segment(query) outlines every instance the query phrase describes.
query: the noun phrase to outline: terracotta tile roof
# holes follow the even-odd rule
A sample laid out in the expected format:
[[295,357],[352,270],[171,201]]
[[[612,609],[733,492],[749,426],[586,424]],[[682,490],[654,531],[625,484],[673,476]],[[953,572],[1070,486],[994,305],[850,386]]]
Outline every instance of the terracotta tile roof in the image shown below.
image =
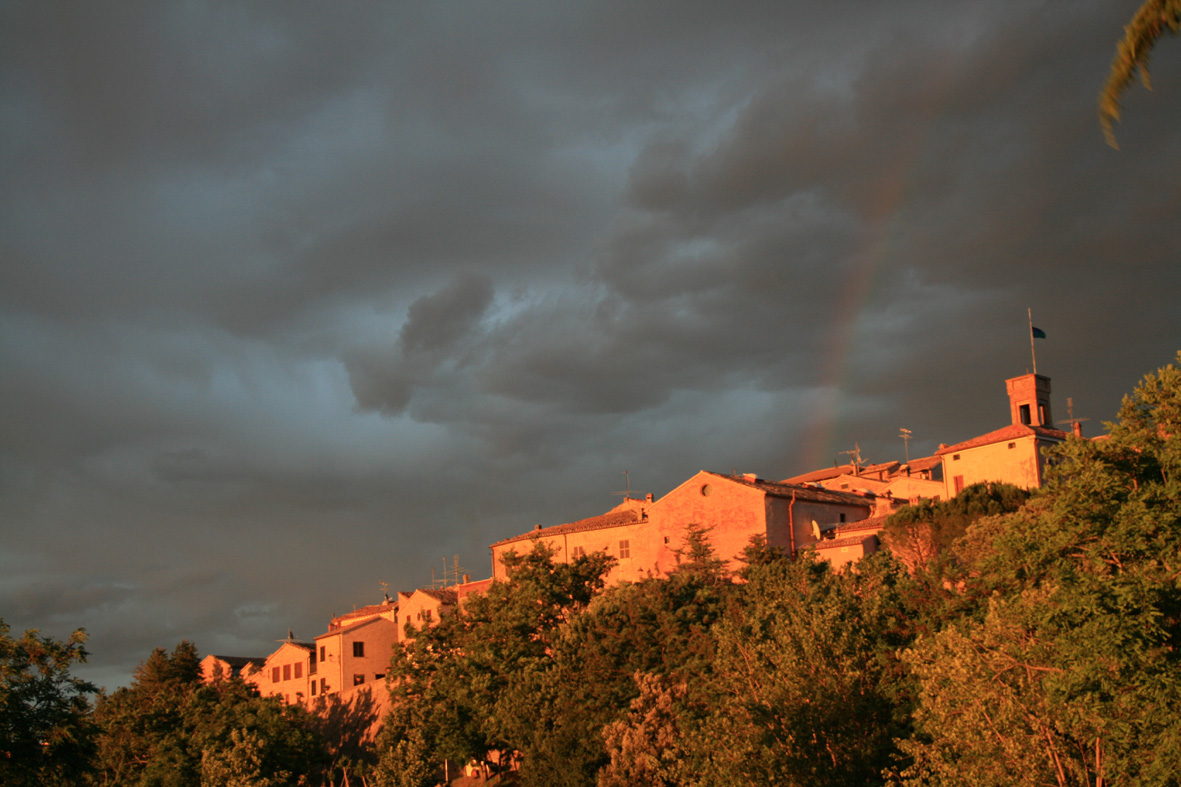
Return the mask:
[[227,656],[211,654],[213,658],[225,663],[230,666],[232,670],[236,672],[250,665],[260,666],[265,663],[267,657],[253,657]]
[[1023,424],[1013,424],[1008,426],[954,445],[948,446],[937,451],[935,457],[941,457],[947,454],[1017,438],[1031,436],[1058,441],[1064,441],[1067,437],[1067,433],[1060,430],[1038,426],[1031,426]]
[[802,484],[824,481],[845,475],[876,481],[887,479],[897,474],[902,465],[896,461],[889,461],[854,468],[853,464],[845,464],[813,471],[786,479],[780,483]]
[[371,605],[367,605],[333,618],[331,622],[334,624],[342,625],[351,620],[371,616],[375,616],[387,612],[396,610],[396,603],[392,600],[383,604]]
[[533,530],[492,544],[493,548],[536,537],[548,537],[567,533],[615,527],[643,522],[640,511],[632,509],[630,510],[614,510],[598,516],[563,524]]
[[831,490],[812,486],[792,483],[767,481],[759,479],[752,480],[743,476],[733,476],[705,471],[711,475],[753,487],[773,496],[790,499],[794,496],[797,500],[869,507],[873,505],[870,495]]
[[458,595],[455,590],[451,588],[420,588],[415,592],[420,592],[445,604],[456,604]]
[[374,616],[349,624],[337,624],[330,626],[330,630],[323,634],[317,636],[317,640],[346,633],[352,632],[375,623],[383,621],[392,625],[394,621],[378,616]]
[[912,472],[919,472],[928,470],[941,464],[941,458],[938,456],[931,456],[912,460],[908,463],[909,467]]
[[857,545],[861,545],[871,539],[877,539],[873,535],[868,536],[856,536],[816,542],[804,548],[814,548],[818,550],[824,550]]
[[836,537],[840,537],[857,533],[874,532],[881,530],[889,516],[876,516],[854,522],[842,524],[835,528]]
[[846,474],[851,474],[853,469],[851,463],[813,471],[785,479],[781,483],[789,483],[798,484],[811,483],[830,479]]

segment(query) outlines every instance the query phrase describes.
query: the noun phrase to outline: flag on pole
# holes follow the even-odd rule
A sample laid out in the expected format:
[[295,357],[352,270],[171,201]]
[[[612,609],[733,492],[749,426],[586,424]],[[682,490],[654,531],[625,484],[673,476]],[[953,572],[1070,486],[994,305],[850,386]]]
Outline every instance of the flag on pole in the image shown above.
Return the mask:
[[1046,335],[1042,329],[1035,327],[1031,325],[1031,337],[1045,339]]

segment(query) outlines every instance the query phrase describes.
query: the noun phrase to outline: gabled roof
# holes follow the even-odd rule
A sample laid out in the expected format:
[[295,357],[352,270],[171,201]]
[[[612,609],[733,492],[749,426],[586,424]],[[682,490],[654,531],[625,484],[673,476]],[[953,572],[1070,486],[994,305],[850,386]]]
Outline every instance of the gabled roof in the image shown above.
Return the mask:
[[733,476],[705,471],[701,471],[706,474],[754,488],[769,495],[782,498],[843,505],[853,505],[872,508],[872,503],[867,495],[831,490],[808,485],[782,482],[774,482],[743,476]]
[[298,642],[287,640],[281,642],[279,648],[267,657],[265,661],[269,661],[277,655],[284,647],[289,646],[312,653],[315,653],[315,642]]
[[1052,440],[1056,442],[1067,440],[1067,433],[1063,431],[1046,427],[1021,424],[1013,424],[966,441],[942,448],[936,452],[935,456],[940,457],[953,452],[960,451],[1023,437],[1034,436],[1038,438]]
[[844,475],[857,476],[861,477],[876,476],[875,480],[881,480],[883,476],[889,477],[898,470],[900,466],[896,460],[880,463],[855,467],[851,464],[845,464],[813,471],[785,479],[781,483],[801,484],[818,482]]
[[634,524],[644,521],[640,511],[636,509],[617,510],[617,509],[598,516],[572,522],[533,530],[492,544],[493,548],[516,542],[530,539],[536,537],[547,537],[569,533],[615,527]]
[[900,469],[908,466],[912,472],[921,472],[940,465],[941,461],[939,456],[932,456],[911,460],[900,467]]
[[455,590],[451,588],[420,588],[415,591],[415,594],[420,593],[446,604],[455,604],[457,601],[457,594]]
[[317,641],[327,637],[340,635],[352,632],[376,623],[385,623],[390,625],[394,625],[393,621],[383,617],[374,616],[349,625],[342,625],[316,637]]
[[356,619],[380,615],[391,611],[395,611],[397,607],[397,602],[391,599],[386,601],[381,604],[363,606],[352,611],[335,617],[330,621],[330,625],[345,626],[351,621]]
[[228,656],[212,654],[208,654],[205,658],[212,658],[226,664],[235,672],[237,672],[248,666],[253,665],[258,666],[265,663],[267,657],[252,657]]

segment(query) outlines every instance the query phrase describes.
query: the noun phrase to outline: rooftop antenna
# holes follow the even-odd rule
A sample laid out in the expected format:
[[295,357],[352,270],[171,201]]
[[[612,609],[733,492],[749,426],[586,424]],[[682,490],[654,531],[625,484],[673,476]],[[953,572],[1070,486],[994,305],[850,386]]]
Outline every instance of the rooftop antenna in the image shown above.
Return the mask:
[[[459,556],[454,554],[450,578],[453,585],[457,585],[461,584],[462,569],[459,564]],[[445,582],[447,578],[445,571]]]
[[619,495],[623,496],[625,500],[631,498],[630,479],[630,475],[628,470],[624,470],[623,473],[625,477],[625,490],[612,492],[611,495]]
[[382,588],[383,596],[383,603],[388,603],[390,599],[388,592],[389,584],[384,581],[379,581],[378,585]]
[[858,475],[859,467],[862,462],[862,459],[860,454],[859,443],[855,442],[855,446],[853,450],[840,452],[841,454],[850,455],[854,470],[854,475]]
[[904,440],[905,453],[907,465],[909,462],[909,453],[908,449],[909,445],[909,439],[911,439],[912,431],[906,428],[900,428],[900,432],[899,437]]
[[1069,424],[1072,430],[1080,423],[1090,420],[1089,418],[1085,417],[1075,418],[1073,411],[1073,400],[1071,396],[1067,398],[1068,419],[1057,421],[1058,424]]

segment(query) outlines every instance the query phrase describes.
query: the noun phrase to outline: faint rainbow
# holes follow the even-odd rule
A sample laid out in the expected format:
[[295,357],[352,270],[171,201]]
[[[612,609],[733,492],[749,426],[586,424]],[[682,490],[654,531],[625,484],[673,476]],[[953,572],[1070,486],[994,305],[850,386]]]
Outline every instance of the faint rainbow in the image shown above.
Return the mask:
[[853,262],[841,291],[831,331],[823,352],[817,399],[800,442],[797,457],[807,470],[824,468],[835,460],[849,460],[839,452],[852,449],[853,445],[838,445],[836,436],[841,399],[847,388],[858,330],[863,314],[867,311],[875,285],[881,278],[883,264],[896,244],[900,227],[899,212],[913,183],[918,160],[927,145],[933,123],[938,117],[959,70],[948,56],[940,68],[932,63],[932,70],[944,77],[932,82],[921,105],[921,112],[909,116],[912,122],[909,132],[901,135],[896,153],[871,187],[863,222],[866,228],[850,258]]

